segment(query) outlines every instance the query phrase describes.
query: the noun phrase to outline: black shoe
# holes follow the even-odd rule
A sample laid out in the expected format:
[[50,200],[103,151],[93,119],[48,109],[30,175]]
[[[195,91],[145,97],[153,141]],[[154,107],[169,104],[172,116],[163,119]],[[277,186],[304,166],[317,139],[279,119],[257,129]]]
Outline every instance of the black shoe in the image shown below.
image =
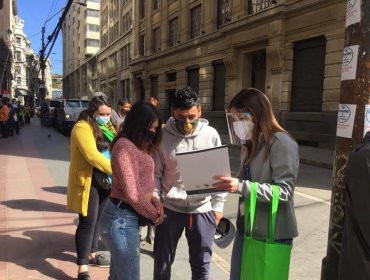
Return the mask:
[[91,280],[90,275],[89,277],[89,272],[85,271],[87,272],[82,272],[78,274],[78,278],[76,279],[81,280]]

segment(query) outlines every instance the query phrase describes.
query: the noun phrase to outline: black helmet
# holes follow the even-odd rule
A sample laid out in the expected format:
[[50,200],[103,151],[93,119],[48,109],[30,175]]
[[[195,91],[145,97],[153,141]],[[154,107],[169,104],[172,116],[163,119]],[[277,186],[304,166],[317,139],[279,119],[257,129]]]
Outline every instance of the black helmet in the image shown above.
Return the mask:
[[217,246],[221,248],[225,248],[231,243],[234,238],[235,234],[235,228],[233,224],[229,219],[225,218],[221,218],[217,227],[216,230],[214,238],[214,242]]

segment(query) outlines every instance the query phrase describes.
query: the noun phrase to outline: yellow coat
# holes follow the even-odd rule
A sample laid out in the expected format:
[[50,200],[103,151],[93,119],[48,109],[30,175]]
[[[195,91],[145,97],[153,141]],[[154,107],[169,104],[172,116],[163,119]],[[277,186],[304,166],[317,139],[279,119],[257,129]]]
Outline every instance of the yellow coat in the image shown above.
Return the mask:
[[70,150],[71,156],[69,170],[67,197],[67,207],[87,217],[89,196],[92,178],[92,172],[94,167],[108,174],[112,173],[110,161],[104,156],[99,151],[96,146],[96,142],[91,125],[86,121],[78,121],[74,126],[71,133],[71,139]]

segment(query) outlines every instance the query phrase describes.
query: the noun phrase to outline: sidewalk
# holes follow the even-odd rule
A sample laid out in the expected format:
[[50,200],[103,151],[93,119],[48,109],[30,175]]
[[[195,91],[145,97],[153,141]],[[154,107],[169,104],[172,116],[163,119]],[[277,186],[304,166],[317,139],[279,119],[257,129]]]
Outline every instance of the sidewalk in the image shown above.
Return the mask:
[[[48,128],[41,127],[38,119],[33,119],[31,125],[21,129],[21,135],[6,139],[0,139],[0,160],[1,164],[0,173],[0,249],[2,253],[0,257],[0,280],[37,279],[75,279],[76,271],[75,258],[74,235],[76,227],[77,215],[65,209],[66,197],[66,189],[69,160],[69,139]],[[334,151],[300,146],[300,152],[301,164],[311,164],[322,167],[330,168],[333,163]],[[191,278],[191,273],[188,261],[188,250],[185,237],[183,237],[178,246],[176,258],[173,267],[173,279],[180,280],[187,280]],[[228,279],[229,258],[220,253],[214,253],[211,269],[211,279],[216,280]],[[142,246],[141,257],[141,279],[146,280],[152,279],[153,262],[151,245],[146,244]],[[91,279],[107,279],[109,269],[90,267]],[[238,166],[238,153],[235,149],[230,155],[233,168]]]
[[[48,128],[41,127],[38,119],[33,119],[31,125],[22,128],[21,135],[6,139],[0,139],[0,252],[0,280],[38,279],[75,279],[77,272],[74,238],[74,234],[76,229],[77,215],[70,211],[66,210],[66,189],[69,160],[69,139]],[[188,251],[185,237],[183,237],[178,245],[176,258],[173,267],[173,279],[180,280],[187,280],[191,278],[190,266],[188,262]],[[153,268],[152,247],[147,243],[142,249],[141,260],[141,280],[151,280]],[[211,279],[216,280],[228,279],[228,271],[214,261],[211,266]],[[90,274],[93,279],[107,279],[109,269],[90,267]]]

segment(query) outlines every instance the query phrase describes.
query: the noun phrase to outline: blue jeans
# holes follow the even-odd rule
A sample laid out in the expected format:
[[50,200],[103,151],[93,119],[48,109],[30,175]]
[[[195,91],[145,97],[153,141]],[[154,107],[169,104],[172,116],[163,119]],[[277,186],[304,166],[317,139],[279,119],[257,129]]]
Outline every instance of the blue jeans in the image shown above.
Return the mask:
[[120,209],[110,201],[109,201],[101,217],[99,222],[101,229],[101,237],[103,242],[109,250],[111,254],[111,262],[109,276],[109,280],[140,280],[140,244],[139,229],[138,216],[134,213],[127,209]]
[[[243,234],[238,231],[237,230],[234,239],[233,247],[232,252],[231,263],[230,280],[240,279],[241,267],[242,261],[242,257],[243,245],[244,241]],[[292,244],[292,239],[284,239],[282,240],[277,240],[275,241],[281,243],[286,244]]]

